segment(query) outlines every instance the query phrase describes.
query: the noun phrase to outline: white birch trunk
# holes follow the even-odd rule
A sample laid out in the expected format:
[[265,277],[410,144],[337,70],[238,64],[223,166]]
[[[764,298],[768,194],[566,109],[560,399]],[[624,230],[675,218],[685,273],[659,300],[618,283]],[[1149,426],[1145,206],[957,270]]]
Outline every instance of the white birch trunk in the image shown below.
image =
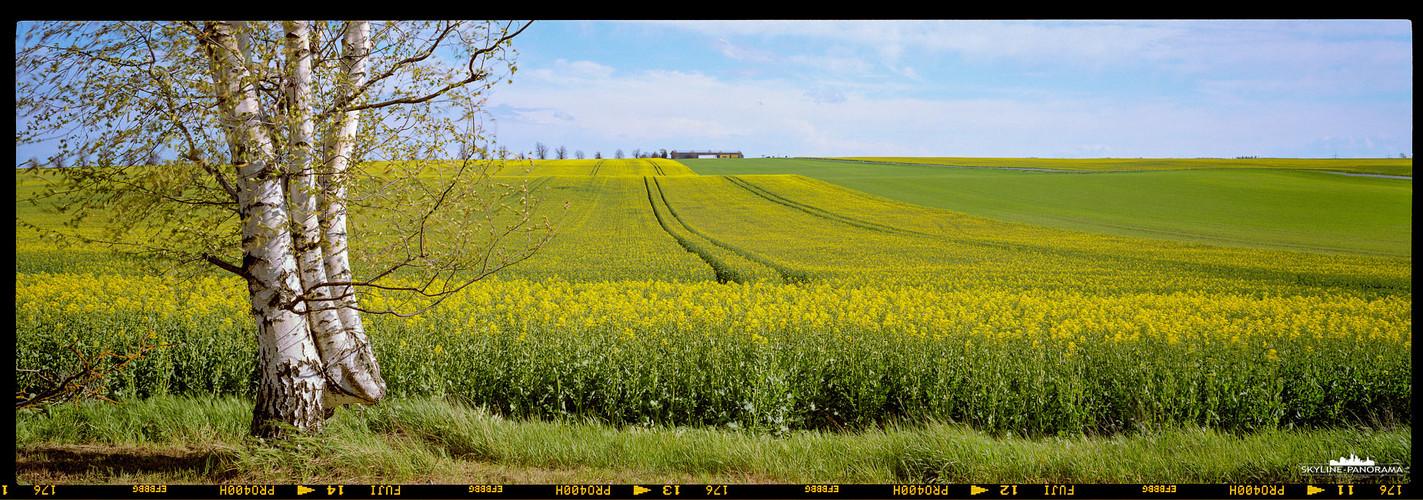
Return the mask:
[[[328,297],[334,297],[339,301],[336,311],[343,329],[339,332],[319,332],[318,344],[322,345],[323,358],[341,392],[361,403],[372,404],[384,398],[386,386],[379,372],[379,367],[364,329],[354,289],[351,285],[330,286]],[[322,185],[325,258],[323,263],[328,279],[333,282],[351,282],[353,277],[348,254],[347,223],[347,206],[348,172],[355,137],[359,127],[360,111],[347,111],[339,113],[324,142],[325,168]],[[344,106],[353,102],[355,90],[365,83],[367,58],[370,50],[369,22],[348,22],[343,42],[342,77],[338,87],[338,104]]]
[[283,24],[286,35],[289,74],[288,101],[289,130],[292,156],[292,174],[290,180],[290,197],[294,224],[293,235],[303,288],[307,291],[308,319],[327,379],[324,404],[329,413],[342,404],[375,402],[348,381],[372,379],[369,375],[363,377],[350,371],[361,368],[341,362],[350,342],[338,312],[341,302],[332,300],[331,287],[315,285],[328,281],[322,244],[320,194],[313,166],[314,121],[311,111],[311,53],[307,23],[303,21],[288,21]]
[[253,78],[241,50],[244,33],[241,24],[210,23],[205,42],[210,57],[213,80],[237,174],[240,213],[242,220],[243,270],[247,277],[252,313],[256,322],[260,373],[252,424],[252,434],[261,437],[279,436],[284,432],[278,424],[287,424],[304,431],[321,428],[327,413],[323,403],[325,384],[318,352],[312,340],[305,316],[305,305],[298,299],[303,292],[289,228],[290,224],[281,173],[271,162],[273,151],[271,140],[261,122],[262,116]]

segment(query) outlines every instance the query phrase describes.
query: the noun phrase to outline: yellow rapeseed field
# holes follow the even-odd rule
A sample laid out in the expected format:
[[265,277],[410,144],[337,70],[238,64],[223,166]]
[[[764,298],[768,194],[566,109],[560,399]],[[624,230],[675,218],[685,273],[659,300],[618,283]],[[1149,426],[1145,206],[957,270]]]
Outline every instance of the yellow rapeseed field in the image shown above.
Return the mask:
[[[534,258],[467,288],[414,319],[368,314],[369,328],[393,395],[450,395],[523,416],[581,415],[622,423],[735,426],[771,430],[860,426],[896,419],[956,420],[989,429],[1033,433],[1110,431],[1184,423],[1239,429],[1411,420],[1411,259],[1213,247],[1043,229],[890,201],[796,176],[696,176],[676,162],[661,160],[567,160],[534,163],[550,206],[571,205],[557,237]],[[250,391],[253,344],[244,283],[223,275],[182,278],[104,272],[102,252],[75,253],[94,263],[67,270],[27,262],[41,251],[29,234],[17,229],[16,315],[18,363],[61,366],[61,345],[119,349],[154,337],[178,343],[109,384],[123,397],[167,393],[239,393]],[[370,310],[410,304],[410,298],[369,290],[360,298]]]

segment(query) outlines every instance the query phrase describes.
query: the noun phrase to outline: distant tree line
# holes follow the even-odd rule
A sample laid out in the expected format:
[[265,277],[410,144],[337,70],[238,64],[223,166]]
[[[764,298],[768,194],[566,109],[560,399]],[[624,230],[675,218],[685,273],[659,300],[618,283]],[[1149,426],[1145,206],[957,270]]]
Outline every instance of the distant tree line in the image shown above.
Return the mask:
[[[570,159],[570,152],[565,146],[561,145],[551,150],[549,146],[541,142],[536,142],[532,154],[532,158],[541,160],[552,159]],[[614,151],[612,158],[618,159],[629,158],[668,158],[668,150],[664,149],[651,150],[633,149],[630,157],[626,156],[623,149],[619,148]],[[587,159],[583,150],[576,150],[571,153],[571,159]],[[600,151],[593,152],[593,159],[604,159]]]

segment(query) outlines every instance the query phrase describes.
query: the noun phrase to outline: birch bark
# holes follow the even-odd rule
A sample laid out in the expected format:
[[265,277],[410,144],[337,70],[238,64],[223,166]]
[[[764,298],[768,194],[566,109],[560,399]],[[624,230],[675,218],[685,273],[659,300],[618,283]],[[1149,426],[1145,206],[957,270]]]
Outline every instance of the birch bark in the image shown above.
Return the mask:
[[304,21],[285,21],[284,26],[287,54],[288,80],[287,110],[290,148],[289,194],[293,225],[292,233],[303,287],[307,294],[308,319],[327,379],[324,404],[328,415],[341,405],[359,402],[374,402],[351,394],[341,381],[359,378],[350,376],[348,364],[333,361],[341,358],[343,346],[340,341],[346,335],[338,311],[341,302],[332,300],[330,286],[317,286],[328,281],[322,244],[320,193],[313,164],[314,120],[311,107],[312,81],[312,66],[308,23]]
[[[343,397],[332,398],[334,402],[376,403],[385,396],[386,387],[364,328],[353,285],[332,285],[326,293],[335,300],[334,307],[342,328],[338,330],[318,331],[323,359]],[[324,170],[321,189],[322,201],[324,265],[328,280],[337,283],[348,283],[352,281],[347,233],[347,194],[349,186],[348,172],[355,138],[359,128],[360,111],[342,111],[324,139]],[[370,22],[356,21],[347,24],[343,38],[342,75],[338,84],[338,108],[348,106],[356,100],[356,94],[367,78],[366,68],[370,47]]]
[[273,162],[273,145],[264,125],[253,76],[243,52],[245,29],[241,23],[208,22],[203,36],[223,123],[236,172],[239,211],[242,221],[243,271],[248,283],[251,308],[257,327],[259,381],[251,429],[254,436],[273,437],[283,434],[283,423],[302,431],[320,428],[327,414],[323,402],[325,384],[320,359],[305,317],[306,305],[299,300],[303,293],[289,226],[290,222],[280,167]]

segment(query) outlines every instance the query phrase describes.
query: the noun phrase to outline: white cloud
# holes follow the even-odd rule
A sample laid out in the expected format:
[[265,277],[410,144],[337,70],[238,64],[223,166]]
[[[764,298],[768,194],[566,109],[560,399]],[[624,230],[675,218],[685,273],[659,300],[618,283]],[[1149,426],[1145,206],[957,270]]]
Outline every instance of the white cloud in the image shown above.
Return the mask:
[[786,57],[785,61],[795,65],[818,69],[832,74],[845,75],[865,76],[873,72],[875,66],[862,58],[845,56],[796,54]]
[[605,80],[612,77],[615,68],[590,61],[568,61],[564,59],[557,59],[551,67],[531,70],[519,74],[520,79],[525,78],[532,78],[559,85],[577,85],[595,81]]
[[731,43],[724,38],[717,40],[715,49],[724,56],[730,59],[737,61],[755,63],[771,63],[776,61],[773,53],[748,46],[744,46]]
[[[751,154],[798,155],[1172,156],[1270,155],[1303,150],[1318,137],[1331,137],[1328,144],[1398,145],[1411,154],[1411,113],[1387,112],[1388,103],[1336,103],[1323,98],[1393,89],[1411,96],[1411,45],[1401,50],[1394,41],[1328,43],[1261,25],[1213,25],[1186,23],[857,22],[675,22],[682,32],[702,33],[725,60],[749,65],[770,64],[786,68],[781,72],[740,73],[734,69],[656,70],[559,59],[547,67],[521,71],[513,85],[496,90],[490,102],[502,105],[500,140],[557,143],[550,135],[581,149],[734,147]],[[1107,70],[1127,80],[1143,75],[1180,88],[1160,89],[1146,83],[1128,93],[1090,80],[1070,90],[1057,86],[1066,74],[1060,68],[1084,71]],[[1404,71],[1371,79],[1371,67],[1399,65]],[[957,74],[946,84],[943,55],[952,55]],[[976,94],[946,93],[940,88],[975,89]],[[793,39],[798,43],[777,45],[764,39]],[[1411,44],[1406,31],[1398,43]],[[1351,144],[1338,137],[1360,138]]]
[[901,59],[927,52],[960,54],[971,59],[987,60],[1008,57],[1032,61],[1054,60],[1066,62],[1103,61],[1134,54],[1143,54],[1162,46],[1162,42],[1180,36],[1188,25],[1171,23],[1107,22],[1029,22],[905,20],[856,21],[815,20],[811,21],[701,21],[665,23],[675,28],[699,34],[785,40],[794,39],[814,40],[818,44],[833,44],[868,48],[887,66],[896,66]]
[[893,154],[991,156],[1229,156],[1268,153],[1259,146],[1276,140],[1270,135],[1282,133],[1304,141],[1345,128],[1327,118],[1343,110],[1333,108],[1277,109],[1264,105],[1222,111],[1163,102],[1116,102],[1104,97],[1065,98],[1028,102],[1003,99],[933,99],[871,96],[835,88],[804,89],[780,80],[725,81],[700,73],[656,71],[520,90],[503,89],[495,99],[526,111],[502,117],[501,140],[523,135],[530,144],[544,134],[562,133],[571,140],[605,143],[587,149],[668,147],[739,147],[751,154],[834,155],[874,155]]

